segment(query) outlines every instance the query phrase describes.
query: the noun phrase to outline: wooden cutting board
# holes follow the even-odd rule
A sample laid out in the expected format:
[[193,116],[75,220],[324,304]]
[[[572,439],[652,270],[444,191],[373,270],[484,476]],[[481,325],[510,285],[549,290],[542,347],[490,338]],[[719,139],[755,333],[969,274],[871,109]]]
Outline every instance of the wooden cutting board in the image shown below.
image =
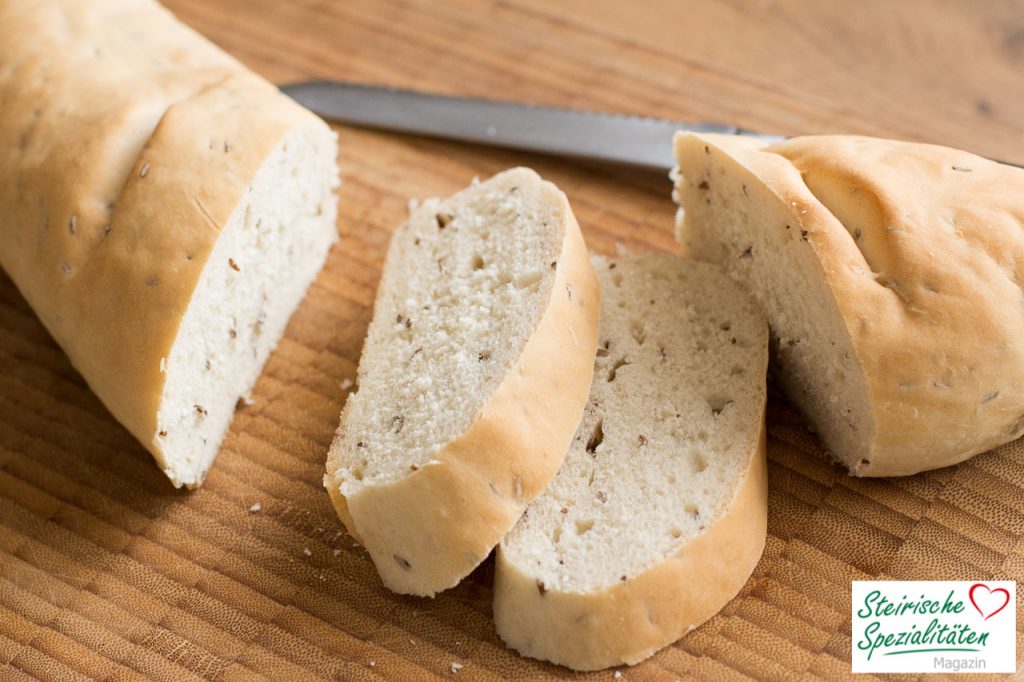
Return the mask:
[[[9,281],[0,274],[0,678],[308,679],[557,678],[613,679],[611,671],[585,676],[520,658],[499,642],[492,627],[489,562],[458,587],[431,601],[397,596],[383,589],[366,554],[344,533],[321,486],[323,463],[346,392],[339,385],[354,376],[389,232],[402,221],[408,198],[444,194],[513,164],[532,165],[567,191],[592,250],[674,249],[668,178],[653,174],[338,127],[342,145],[341,242],[295,317],[256,388],[254,405],[242,408],[204,488],[194,492],[173,490],[145,451],[104,411]],[[432,3],[404,0],[174,0],[168,4],[186,21],[275,82],[318,76],[693,120],[718,120],[772,133],[856,132],[948,143],[1005,159],[1024,161],[1024,5],[1020,2],[952,3],[870,1],[642,3],[540,0]],[[712,620],[642,665],[621,671],[624,679],[846,677],[849,670],[851,578],[1024,579],[1024,444],[1012,444],[960,466],[904,479],[856,481],[825,462],[819,445],[784,400],[776,395],[769,406],[770,509],[768,542],[762,561],[740,595]]]

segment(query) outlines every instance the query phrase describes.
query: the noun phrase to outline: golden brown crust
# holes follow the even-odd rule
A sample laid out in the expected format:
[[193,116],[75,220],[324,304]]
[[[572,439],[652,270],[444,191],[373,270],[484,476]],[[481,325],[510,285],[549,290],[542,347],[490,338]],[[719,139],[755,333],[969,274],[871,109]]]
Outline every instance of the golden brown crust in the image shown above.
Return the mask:
[[868,448],[847,463],[855,474],[865,476],[904,475],[950,465],[1024,434],[1024,228],[1024,171],[957,150],[937,146],[850,136],[821,136],[797,138],[761,149],[725,136],[700,136],[762,182],[788,211],[793,226],[804,231],[823,280],[827,283],[867,382],[874,431]]
[[575,432],[588,396],[597,344],[599,289],[579,228],[565,198],[561,195],[567,223],[549,304],[521,355],[466,432],[431,458],[433,462],[392,483],[365,487],[347,500],[339,493],[330,460],[325,480],[340,518],[349,532],[367,547],[385,585],[396,592],[429,596],[455,585],[478,565],[518,519],[525,508],[557,472]]
[[112,414],[164,464],[156,433],[156,416],[164,381],[162,367],[211,248],[263,160],[291,126],[323,124],[152,2],[47,2],[6,2],[0,12],[0,176],[11,180],[0,184],[0,262],[70,359]]
[[641,573],[594,593],[570,593],[544,586],[505,559],[499,545],[494,588],[494,616],[498,634],[511,647],[526,656],[546,660],[578,670],[596,670],[617,665],[637,663],[676,640],[714,615],[739,592],[756,566],[764,547],[767,523],[767,482],[763,415],[757,443],[750,443],[750,462],[725,515],[673,555]]

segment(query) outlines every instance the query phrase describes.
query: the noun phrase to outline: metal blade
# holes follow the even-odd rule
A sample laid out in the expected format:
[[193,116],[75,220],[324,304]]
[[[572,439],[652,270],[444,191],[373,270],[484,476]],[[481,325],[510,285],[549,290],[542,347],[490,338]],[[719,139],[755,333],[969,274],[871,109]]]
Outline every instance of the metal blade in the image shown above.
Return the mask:
[[282,90],[301,104],[323,117],[355,125],[577,158],[614,162],[667,171],[674,166],[672,138],[677,130],[754,135],[772,143],[782,137],[759,135],[730,126],[707,123],[685,123],[653,118],[610,114],[432,94],[409,90],[329,81],[311,81],[282,86]]

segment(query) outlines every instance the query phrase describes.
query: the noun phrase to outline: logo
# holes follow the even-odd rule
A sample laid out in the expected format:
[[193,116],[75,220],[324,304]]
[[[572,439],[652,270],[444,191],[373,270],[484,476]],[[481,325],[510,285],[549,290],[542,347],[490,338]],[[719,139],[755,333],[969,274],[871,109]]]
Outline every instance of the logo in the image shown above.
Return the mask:
[[1016,582],[1009,581],[854,581],[852,585],[852,672],[857,673],[882,673],[886,672],[939,673],[972,672],[1001,673],[1016,672]]

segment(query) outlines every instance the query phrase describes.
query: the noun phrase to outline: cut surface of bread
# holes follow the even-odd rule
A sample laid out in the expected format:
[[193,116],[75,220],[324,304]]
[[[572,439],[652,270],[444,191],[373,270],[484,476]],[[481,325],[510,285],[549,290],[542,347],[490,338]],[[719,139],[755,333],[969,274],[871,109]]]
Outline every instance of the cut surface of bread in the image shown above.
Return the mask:
[[679,134],[675,143],[680,170],[675,193],[681,206],[677,236],[690,256],[719,263],[757,299],[773,327],[773,360],[782,388],[807,417],[833,456],[860,476],[905,475],[949,465],[1024,434],[1024,269],[1024,172],[950,148],[852,136],[823,136],[796,138],[766,147],[754,141],[725,136]]
[[109,411],[145,446],[176,485],[198,486],[216,453],[239,397],[248,394],[262,365],[336,237],[337,139],[325,124],[149,0],[12,0],[0,4],[0,174],[0,262],[51,334]]
[[493,614],[500,637],[520,653],[586,671],[639,661],[671,643],[721,609],[744,585],[763,551],[766,529],[766,473],[763,434],[768,333],[766,322],[754,302],[715,266],[666,254],[652,253],[593,259],[603,295],[598,350],[589,402],[560,472],[498,546]]
[[579,230],[564,194],[529,169],[509,170],[443,200],[431,199],[419,205],[392,238],[358,372],[358,390],[349,396],[327,463],[325,483],[347,528],[368,550],[386,586],[400,592],[429,596],[452,586],[479,564],[558,469],[585,403],[595,351],[599,293]]
[[284,332],[288,320],[322,266],[332,243],[336,241],[336,145],[332,132],[323,125],[292,129],[276,146],[258,170],[248,191],[230,216],[208,258],[164,366],[166,377],[157,420],[166,473],[176,485],[198,486],[216,455],[240,398],[246,400],[264,364]]

